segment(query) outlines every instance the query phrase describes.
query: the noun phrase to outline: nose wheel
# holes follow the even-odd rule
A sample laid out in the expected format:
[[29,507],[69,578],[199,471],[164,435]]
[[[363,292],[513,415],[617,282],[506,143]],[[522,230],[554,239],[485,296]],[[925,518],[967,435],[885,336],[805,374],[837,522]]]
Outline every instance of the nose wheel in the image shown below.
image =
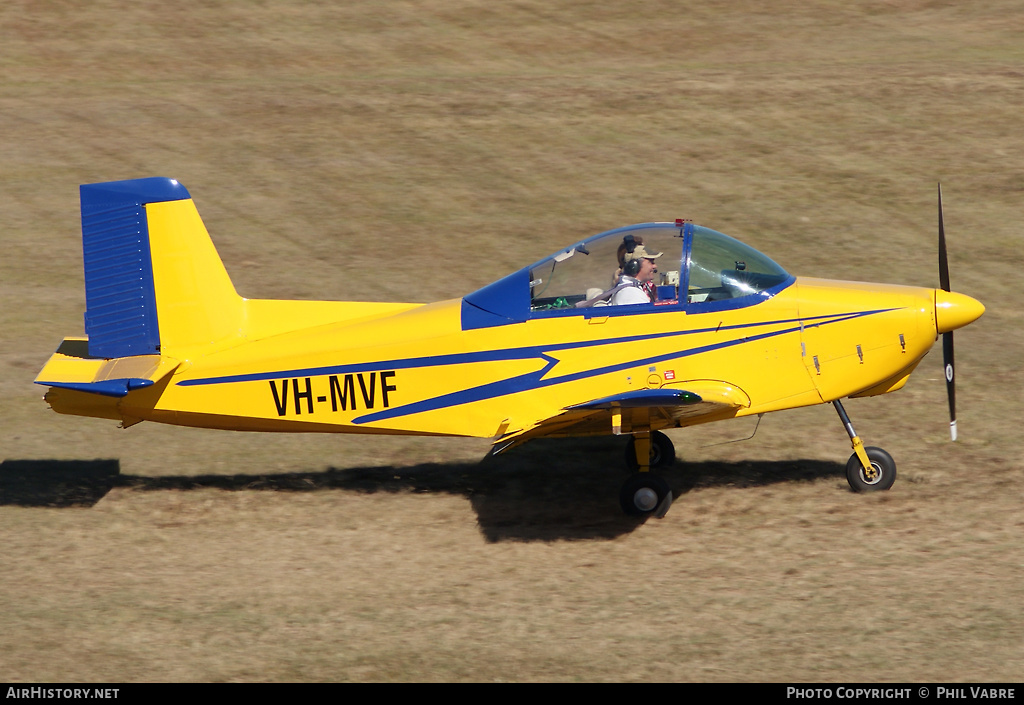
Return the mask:
[[868,466],[864,465],[856,453],[851,456],[846,467],[847,480],[854,491],[862,492],[888,490],[893,484],[896,478],[896,467],[893,458],[883,449],[876,447],[866,447],[864,450],[870,462]]

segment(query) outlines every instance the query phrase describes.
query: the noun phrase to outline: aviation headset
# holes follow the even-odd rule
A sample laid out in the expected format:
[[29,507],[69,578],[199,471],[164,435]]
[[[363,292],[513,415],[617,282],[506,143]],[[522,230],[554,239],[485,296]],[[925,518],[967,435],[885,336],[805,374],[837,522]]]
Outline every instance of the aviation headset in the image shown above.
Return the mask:
[[[634,277],[639,273],[641,265],[641,259],[624,261],[622,268],[622,273],[627,276]],[[633,235],[629,234],[624,237],[623,243],[626,249],[625,252],[631,254],[636,249],[637,244]]]

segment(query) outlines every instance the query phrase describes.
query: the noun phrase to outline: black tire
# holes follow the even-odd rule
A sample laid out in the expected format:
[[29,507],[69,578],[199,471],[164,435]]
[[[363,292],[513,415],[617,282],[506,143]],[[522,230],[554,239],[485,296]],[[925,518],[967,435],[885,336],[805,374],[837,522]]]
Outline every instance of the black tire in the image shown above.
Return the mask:
[[[655,470],[669,467],[675,462],[675,448],[670,438],[665,434],[659,431],[652,431],[650,441],[650,469]],[[625,448],[625,462],[630,471],[635,472],[639,470],[639,465],[636,458],[635,443],[635,437],[631,436]]]
[[655,511],[669,493],[670,489],[666,481],[657,475],[648,472],[631,475],[624,484],[620,492],[620,504],[624,512],[628,515],[638,517],[650,515]]
[[849,459],[846,468],[848,482],[854,491],[859,492],[881,491],[890,489],[897,476],[896,465],[892,457],[883,449],[876,447],[866,447],[865,451],[872,465],[871,470],[866,472],[855,452]]

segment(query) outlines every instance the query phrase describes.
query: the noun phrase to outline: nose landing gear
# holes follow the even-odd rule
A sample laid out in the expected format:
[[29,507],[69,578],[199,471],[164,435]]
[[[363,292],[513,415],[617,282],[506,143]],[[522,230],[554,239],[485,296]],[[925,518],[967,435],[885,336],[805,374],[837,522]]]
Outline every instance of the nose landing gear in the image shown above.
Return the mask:
[[847,480],[852,489],[857,492],[880,491],[890,489],[896,478],[896,465],[890,454],[878,447],[865,447],[853,428],[849,418],[839,400],[833,400],[833,404],[849,435],[855,452],[848,460],[846,468]]

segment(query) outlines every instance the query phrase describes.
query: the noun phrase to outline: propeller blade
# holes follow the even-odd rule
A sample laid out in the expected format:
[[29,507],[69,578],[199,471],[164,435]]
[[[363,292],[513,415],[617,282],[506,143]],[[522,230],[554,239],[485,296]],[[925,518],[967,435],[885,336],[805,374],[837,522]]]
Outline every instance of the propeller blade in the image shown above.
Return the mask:
[[948,263],[944,229],[941,188],[941,183],[938,186],[938,208],[939,230],[939,267],[940,285],[943,290],[950,292]]
[[943,359],[950,416],[950,425],[951,441],[957,441],[957,429],[955,395],[954,360],[953,332],[943,333]]
[[[950,432],[952,441],[957,441],[957,426],[955,404],[954,345],[952,331],[943,333],[943,361],[950,415]],[[942,205],[941,182],[938,186],[939,249],[939,271],[940,285],[943,291],[950,292],[948,261],[945,238]]]

